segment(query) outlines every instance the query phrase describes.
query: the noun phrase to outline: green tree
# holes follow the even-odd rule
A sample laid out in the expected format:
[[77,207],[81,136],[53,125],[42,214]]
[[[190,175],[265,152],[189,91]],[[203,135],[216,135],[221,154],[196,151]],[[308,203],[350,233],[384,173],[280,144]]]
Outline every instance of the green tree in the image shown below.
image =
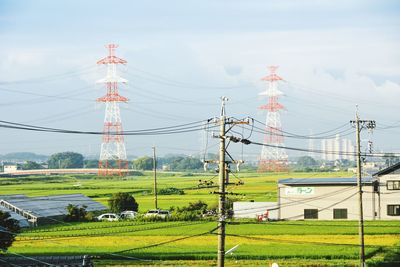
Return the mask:
[[134,169],[143,170],[152,170],[153,168],[153,160],[151,157],[145,156],[143,157],[141,157],[133,161],[133,167]]
[[299,157],[297,161],[297,165],[301,167],[314,167],[318,165],[317,161],[313,158],[309,156],[301,156],[303,157]]
[[188,206],[187,207],[185,206],[181,208],[177,208],[177,211],[181,212],[184,211],[189,211],[194,212],[192,211],[197,211],[201,213],[203,213],[207,210],[208,204],[200,200],[196,201],[198,202],[190,202]]
[[108,200],[110,208],[113,212],[119,213],[118,212],[126,211],[124,210],[138,211],[138,207],[139,205],[131,194],[126,192],[121,192],[113,194],[112,198]]
[[42,168],[44,167],[42,165],[34,161],[27,161],[20,167],[24,170],[43,169]]
[[68,213],[65,217],[64,220],[66,221],[73,222],[86,221],[87,216],[88,214],[86,210],[87,206],[83,205],[80,207],[77,205],[69,204],[66,208]]
[[184,170],[195,170],[203,168],[203,164],[200,159],[191,157],[185,157],[179,156],[170,160],[170,168],[173,170],[183,171]]
[[6,251],[12,244],[15,239],[16,233],[18,233],[20,230],[19,224],[17,220],[11,218],[10,214],[7,212],[0,211],[0,250]]
[[71,168],[82,168],[83,166],[83,157],[81,154],[73,152],[61,152],[63,153],[58,153],[51,155],[50,159],[48,161],[49,169],[57,169],[62,168],[60,169]]

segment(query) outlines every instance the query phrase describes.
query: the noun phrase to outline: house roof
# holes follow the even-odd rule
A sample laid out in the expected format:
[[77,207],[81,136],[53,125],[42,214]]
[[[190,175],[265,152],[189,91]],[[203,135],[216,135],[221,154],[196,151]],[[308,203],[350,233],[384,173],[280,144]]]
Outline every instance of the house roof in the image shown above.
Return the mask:
[[400,173],[395,171],[400,170],[400,162],[399,162],[395,164],[379,171],[372,175],[375,176],[379,176],[395,172],[398,173]]
[[[286,179],[282,179],[278,181],[278,184],[293,185],[343,185],[341,184],[348,185],[356,185],[357,183],[357,178],[305,178],[301,179],[293,178],[290,178]],[[371,177],[364,177],[362,180],[364,185],[365,184],[370,184],[375,180]]]

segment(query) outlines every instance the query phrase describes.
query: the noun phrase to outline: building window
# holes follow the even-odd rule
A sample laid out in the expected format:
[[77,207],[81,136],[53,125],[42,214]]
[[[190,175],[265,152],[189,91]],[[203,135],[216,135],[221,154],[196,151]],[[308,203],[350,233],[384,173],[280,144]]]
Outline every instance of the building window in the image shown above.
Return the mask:
[[347,219],[347,209],[334,209],[333,212],[333,219]]
[[390,216],[400,216],[400,205],[387,205],[387,215]]
[[400,181],[387,181],[387,189],[390,190],[400,190]]
[[304,209],[304,219],[318,219],[318,209]]

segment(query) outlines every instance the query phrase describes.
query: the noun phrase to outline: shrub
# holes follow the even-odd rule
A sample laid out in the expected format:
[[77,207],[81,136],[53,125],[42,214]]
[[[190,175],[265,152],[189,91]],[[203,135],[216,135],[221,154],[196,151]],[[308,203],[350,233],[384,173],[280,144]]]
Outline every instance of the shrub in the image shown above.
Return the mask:
[[196,201],[198,202],[189,203],[189,205],[184,207],[180,208],[171,207],[170,209],[172,212],[170,217],[169,220],[174,221],[191,221],[200,220],[203,218],[203,214],[205,214],[207,210],[208,205],[205,202],[201,201]]
[[170,188],[164,188],[159,190],[158,193],[158,194],[163,195],[185,195],[184,190],[172,187],[168,187]]
[[15,233],[18,233],[20,230],[20,228],[17,220],[11,218],[10,214],[7,212],[0,211],[0,229],[4,229],[0,232],[0,250],[7,250],[8,247],[10,247],[15,239]]
[[169,215],[164,218],[159,216],[149,216],[139,215],[135,217],[135,221],[142,222],[154,222],[165,221],[169,221],[170,219]]
[[169,220],[172,221],[194,221],[199,220],[203,217],[198,212],[194,211],[184,211],[178,212],[180,211],[175,211],[171,213]]
[[124,192],[114,193],[111,199],[109,199],[109,203],[111,211],[118,213],[127,210],[138,211],[138,206],[139,206],[135,199],[130,193]]
[[87,218],[88,214],[86,210],[87,206],[83,205],[80,207],[77,205],[69,204],[66,208],[68,213],[65,217],[64,220],[70,222],[76,222],[83,221],[87,221]]

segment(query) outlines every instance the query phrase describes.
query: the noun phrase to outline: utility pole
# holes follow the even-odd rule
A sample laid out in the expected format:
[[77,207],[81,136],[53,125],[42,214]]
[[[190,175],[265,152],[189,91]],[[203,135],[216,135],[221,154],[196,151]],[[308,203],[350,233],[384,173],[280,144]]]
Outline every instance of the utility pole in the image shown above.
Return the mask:
[[[225,239],[226,209],[226,195],[231,193],[226,192],[226,185],[230,182],[228,181],[229,173],[229,164],[234,163],[239,164],[244,162],[242,160],[238,161],[233,160],[233,159],[227,151],[227,147],[231,141],[235,143],[239,142],[240,138],[225,135],[236,125],[239,124],[249,124],[249,120],[248,118],[240,120],[235,119],[226,117],[225,106],[225,102],[229,99],[226,97],[221,97],[221,101],[222,100],[220,117],[215,119],[214,118],[214,122],[220,126],[220,130],[219,135],[212,137],[216,137],[220,139],[219,154],[219,161],[210,160],[203,163],[218,163],[219,169],[219,188],[218,192],[212,192],[219,195],[218,208],[218,250],[217,267],[224,267],[225,253]],[[231,159],[226,161],[226,154]],[[227,130],[226,125],[231,125]]]
[[157,167],[156,154],[156,150],[155,146],[152,147],[153,153],[153,163],[154,181],[154,197],[155,209],[158,209],[157,196]]
[[358,109],[356,112],[356,116],[355,120],[350,120],[351,125],[356,128],[356,140],[357,146],[356,150],[357,162],[357,176],[359,203],[359,231],[360,253],[360,266],[365,267],[365,254],[364,233],[364,223],[363,214],[362,183],[361,160],[361,156],[360,133],[363,128],[366,128],[370,130],[374,129],[376,125],[375,121],[371,120],[360,120],[359,118]]
[[218,228],[218,267],[224,267],[225,249],[225,221],[226,217],[225,206],[225,176],[226,172],[225,151],[226,147],[225,146],[226,131],[225,128],[226,120],[225,107],[225,103],[228,99],[226,97],[222,97],[221,113],[219,122],[220,126],[220,133],[219,137],[220,141],[219,152],[219,199],[218,213],[219,215]]

